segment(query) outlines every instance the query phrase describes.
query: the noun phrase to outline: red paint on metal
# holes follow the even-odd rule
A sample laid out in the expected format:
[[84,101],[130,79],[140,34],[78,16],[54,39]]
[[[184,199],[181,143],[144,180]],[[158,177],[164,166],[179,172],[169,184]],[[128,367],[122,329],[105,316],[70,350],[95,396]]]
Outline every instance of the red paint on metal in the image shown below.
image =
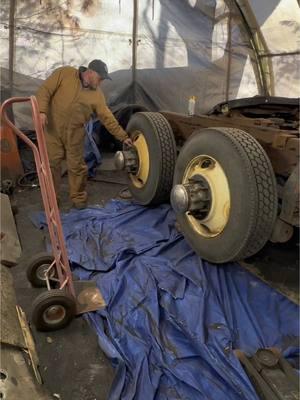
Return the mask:
[[0,158],[1,162],[1,179],[10,179],[15,182],[19,176],[23,175],[24,172],[22,164],[17,145],[16,136],[13,131],[5,122],[1,120],[2,121],[0,131],[0,150],[1,154]]

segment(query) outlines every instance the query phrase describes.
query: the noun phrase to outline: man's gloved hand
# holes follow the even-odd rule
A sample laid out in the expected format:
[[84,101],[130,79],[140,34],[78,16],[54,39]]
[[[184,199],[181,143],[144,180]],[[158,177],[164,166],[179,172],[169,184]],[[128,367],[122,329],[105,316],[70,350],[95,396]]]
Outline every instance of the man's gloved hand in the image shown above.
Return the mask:
[[134,144],[133,143],[131,139],[132,138],[126,138],[123,142],[124,144],[130,147]]
[[45,127],[47,124],[48,123],[47,116],[45,113],[40,113],[40,117],[43,129],[45,129]]

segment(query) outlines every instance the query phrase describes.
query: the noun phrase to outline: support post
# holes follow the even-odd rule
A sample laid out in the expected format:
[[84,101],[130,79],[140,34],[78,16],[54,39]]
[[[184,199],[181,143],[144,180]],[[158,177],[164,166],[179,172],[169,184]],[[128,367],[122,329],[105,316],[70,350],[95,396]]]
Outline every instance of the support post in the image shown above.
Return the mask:
[[133,19],[132,40],[132,102],[136,104],[136,73],[137,53],[137,40],[138,20],[138,0],[133,0]]
[[231,72],[232,52],[232,31],[231,33],[232,27],[232,17],[231,12],[229,12],[228,21],[228,30],[227,49],[227,56],[228,62],[227,66],[226,83],[226,92],[225,97],[227,103],[229,100],[230,84]]
[[7,97],[12,97],[13,95],[13,80],[14,64],[15,42],[15,16],[16,0],[10,0],[9,21],[9,96]]

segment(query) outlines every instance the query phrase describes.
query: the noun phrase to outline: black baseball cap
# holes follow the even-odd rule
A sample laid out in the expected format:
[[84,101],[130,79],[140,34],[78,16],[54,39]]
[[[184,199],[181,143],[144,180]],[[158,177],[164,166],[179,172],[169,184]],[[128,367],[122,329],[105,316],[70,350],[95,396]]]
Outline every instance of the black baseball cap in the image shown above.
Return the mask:
[[108,70],[107,66],[102,60],[96,59],[89,63],[88,68],[98,73],[102,79],[107,79],[112,80],[108,74]]

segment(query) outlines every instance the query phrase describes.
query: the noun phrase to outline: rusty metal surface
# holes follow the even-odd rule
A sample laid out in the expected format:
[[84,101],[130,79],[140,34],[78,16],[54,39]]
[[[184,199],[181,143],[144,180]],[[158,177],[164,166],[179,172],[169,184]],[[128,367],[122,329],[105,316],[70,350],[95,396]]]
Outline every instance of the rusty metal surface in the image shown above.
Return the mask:
[[219,127],[228,127],[241,129],[249,133],[259,141],[266,151],[272,163],[275,173],[288,176],[299,162],[299,149],[300,142],[298,130],[289,129],[281,129],[277,122],[278,118],[273,120],[264,118],[249,118],[240,114],[239,116],[230,114],[226,115],[202,115],[190,116],[169,112],[161,112],[166,118],[170,124],[174,133],[177,142],[184,142],[196,129]]
[[[38,357],[35,350],[35,346],[26,318],[25,314],[16,304],[16,299],[12,276],[7,267],[0,265],[0,277],[1,305],[0,309],[1,327],[0,331],[1,353],[1,369],[0,392],[3,399],[18,399],[31,400],[36,398],[42,400],[51,399],[36,385],[42,383],[41,377],[38,370]],[[27,352],[30,359],[30,363],[26,363],[23,351]],[[31,368],[33,368],[35,378],[33,377]]]
[[22,175],[24,172],[19,152],[16,138],[11,128],[1,120],[0,133],[0,156],[1,176],[1,180],[10,179],[15,184],[18,177]]
[[170,112],[161,112],[167,119],[178,135],[186,139],[195,129],[211,127],[229,127],[242,129],[246,130],[263,143],[276,146],[278,142],[278,135],[288,138],[298,138],[298,130],[284,130],[279,128],[278,124],[274,123],[274,122],[264,118],[250,118],[240,115],[239,116],[230,114],[226,115],[199,115],[191,116]]
[[0,387],[1,398],[8,400],[18,399],[27,400],[32,400],[36,399],[41,400],[50,400],[52,397],[46,393],[44,389],[39,385],[36,382],[25,359],[21,350],[1,343],[1,366],[0,370],[1,374]]
[[282,206],[280,216],[281,219],[286,222],[299,227],[299,164],[293,171],[284,186],[282,196]]
[[234,350],[235,354],[242,365],[254,386],[260,399],[265,400],[295,400],[299,399],[299,393],[298,376],[296,371],[283,357],[278,349],[274,348],[266,348],[264,349],[258,349],[254,355],[250,357],[240,350]]
[[298,151],[292,154],[287,148],[281,149],[275,148],[271,146],[265,145],[261,143],[263,147],[267,153],[276,174],[281,175],[287,178],[291,173],[299,161],[299,155]]
[[99,310],[101,308],[105,308],[106,304],[99,289],[97,287],[95,281],[87,281],[82,280],[78,281],[73,281],[76,295],[76,313],[81,314],[87,312]]
[[11,207],[9,198],[7,194],[0,193],[0,210],[1,208],[0,219],[1,232],[0,239],[0,259],[1,263],[7,266],[12,266],[17,264],[18,260],[21,255],[21,247]]
[[[284,274],[286,265],[282,264],[280,265],[280,269],[282,272],[280,275],[280,281],[275,281],[268,276],[265,276],[257,264],[251,264],[244,261],[240,261],[239,264],[249,272],[258,278],[272,288],[276,290],[291,301],[297,305],[300,305],[300,296],[298,288],[296,289],[290,289],[288,283],[284,282],[287,280]],[[276,267],[278,270],[278,266],[274,266],[274,262],[270,261],[269,262],[273,268]],[[293,280],[294,278],[297,283],[299,278],[293,276]],[[266,269],[264,261],[261,266]]]
[[226,108],[232,110],[246,110],[250,109],[256,113],[262,114],[269,110],[273,114],[274,110],[282,112],[283,109],[291,114],[295,117],[297,117],[299,110],[299,98],[289,98],[277,96],[266,96],[259,95],[251,97],[235,99],[233,100],[222,102],[214,106],[212,110],[207,115],[222,113],[225,106]]
[[284,243],[291,239],[293,234],[294,230],[293,226],[283,221],[279,218],[277,218],[276,222],[275,222],[270,240],[271,242],[276,243]]
[[13,281],[11,273],[8,268],[0,264],[0,280],[1,302],[0,313],[1,321],[0,338],[0,342],[6,344],[23,348],[26,348],[26,345],[20,325],[16,309],[16,300],[15,291],[13,285]]
[[28,353],[36,380],[40,384],[42,384],[42,379],[38,369],[39,363],[39,359],[36,350],[34,340],[29,327],[26,316],[24,312],[21,308],[21,307],[17,305],[16,308],[20,324],[23,334],[26,345],[26,350]]

